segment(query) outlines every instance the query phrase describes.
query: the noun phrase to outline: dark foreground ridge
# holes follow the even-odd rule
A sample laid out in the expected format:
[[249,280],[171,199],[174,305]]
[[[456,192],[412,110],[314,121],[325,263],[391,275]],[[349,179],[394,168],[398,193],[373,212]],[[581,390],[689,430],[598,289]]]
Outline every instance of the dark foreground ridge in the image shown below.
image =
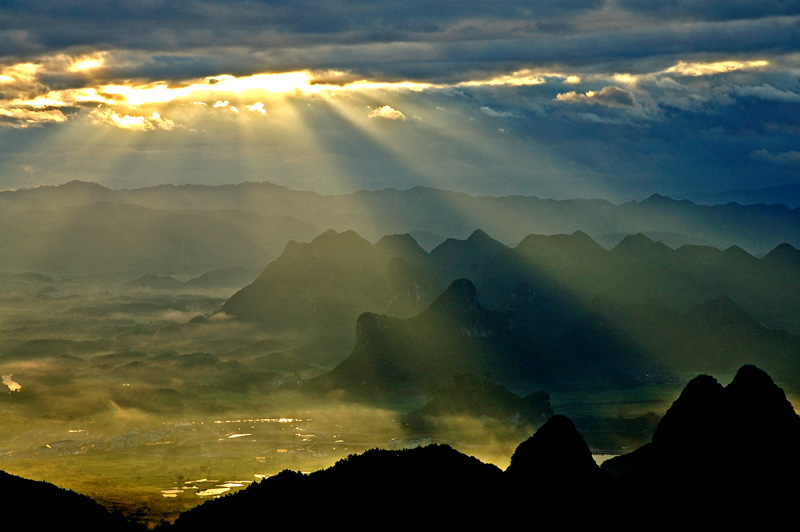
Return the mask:
[[701,375],[691,381],[660,422],[651,443],[630,454],[607,461],[602,468],[596,465],[585,442],[568,418],[556,414],[517,449],[506,472],[465,455],[448,446],[434,445],[401,451],[373,450],[346,458],[330,468],[309,474],[286,471],[231,495],[204,504],[181,515],[172,527],[176,530],[217,530],[231,526],[287,526],[301,523],[306,527],[338,524],[356,529],[377,528],[400,529],[410,527],[513,526],[523,520],[533,526],[562,526],[610,524],[661,530],[687,523],[723,525],[746,524],[769,528],[794,515],[794,484],[800,472],[800,420],[781,390],[764,371],[749,365],[741,368],[732,383],[725,388],[710,376]]
[[[161,530],[199,531],[249,527],[345,527],[353,529],[385,529],[479,527],[517,527],[522,519],[533,526],[562,527],[609,525],[624,529],[636,527],[666,531],[689,523],[701,526],[751,526],[770,530],[795,518],[796,480],[800,474],[800,419],[782,391],[763,370],[746,364],[727,387],[705,374],[691,380],[657,426],[652,442],[631,453],[609,460],[598,468],[582,437],[568,417],[555,415],[518,447],[505,471],[442,444],[397,451],[375,449],[340,460],[330,468],[307,474],[287,470],[238,492],[206,503],[182,514],[174,524]],[[3,523],[10,529],[56,530],[68,523],[78,523],[81,530],[140,530],[86,497],[43,482],[32,481],[0,472],[0,491],[3,495]]]
[[31,480],[8,474],[0,470],[0,493],[2,497],[2,530],[51,530],[70,529],[69,524],[73,524],[77,530],[98,532],[113,531],[136,531],[144,528],[128,522],[120,515],[110,513],[102,506],[90,498],[45,482]]

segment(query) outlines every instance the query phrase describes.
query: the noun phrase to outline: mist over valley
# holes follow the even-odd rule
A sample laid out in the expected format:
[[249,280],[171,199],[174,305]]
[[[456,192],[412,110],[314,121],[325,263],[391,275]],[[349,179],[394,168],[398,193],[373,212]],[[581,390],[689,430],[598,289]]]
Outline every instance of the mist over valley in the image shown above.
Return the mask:
[[[659,420],[686,382],[702,372],[730,379],[744,363],[764,369],[792,398],[797,397],[800,347],[800,252],[789,241],[773,245],[742,231],[741,213],[764,218],[757,226],[772,228],[776,216],[797,216],[779,206],[712,207],[714,223],[702,221],[705,207],[661,197],[630,205],[601,204],[605,214],[594,213],[587,203],[555,202],[544,216],[536,198],[516,198],[513,210],[498,208],[513,198],[471,198],[438,190],[366,191],[367,200],[302,193],[267,184],[113,191],[84,182],[67,185],[1,194],[7,248],[0,276],[0,370],[7,393],[1,394],[0,460],[6,472],[55,483],[91,497],[134,521],[155,527],[206,500],[238,490],[284,470],[317,471],[367,449],[403,449],[440,443],[505,469],[516,447],[556,414],[568,415],[598,462],[639,448],[651,439]],[[373,237],[381,223],[365,232],[341,227],[352,218],[354,228],[371,208],[385,212],[382,224],[403,231]],[[647,213],[597,228],[596,217],[628,209]],[[474,222],[497,228],[500,218],[485,212],[505,213],[508,222],[501,241],[483,229],[465,229]],[[612,231],[632,226],[685,243],[673,247],[638,230],[617,239]],[[697,242],[761,241],[759,254],[734,244],[723,248]],[[676,227],[671,209],[695,213],[695,222]],[[571,232],[535,233],[538,218]],[[374,201],[387,195],[401,201],[396,210]],[[552,208],[573,221],[553,223]],[[416,206],[410,218],[403,203],[413,196]],[[452,210],[441,209],[443,199],[457,199]],[[723,224],[728,208],[738,212]]]

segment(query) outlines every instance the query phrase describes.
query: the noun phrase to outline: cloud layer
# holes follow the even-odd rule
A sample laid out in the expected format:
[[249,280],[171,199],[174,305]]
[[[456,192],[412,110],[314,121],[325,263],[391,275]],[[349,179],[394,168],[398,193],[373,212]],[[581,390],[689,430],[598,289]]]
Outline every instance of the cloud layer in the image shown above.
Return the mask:
[[16,188],[80,178],[122,187],[168,182],[218,182],[267,179],[291,186],[334,192],[366,187],[431,185],[477,193],[522,193],[561,197],[595,195],[621,200],[646,194],[748,188],[798,182],[795,154],[800,150],[800,0],[732,1],[567,0],[484,2],[419,1],[380,3],[363,0],[303,0],[298,2],[129,0],[121,2],[4,1],[0,14],[0,188]]

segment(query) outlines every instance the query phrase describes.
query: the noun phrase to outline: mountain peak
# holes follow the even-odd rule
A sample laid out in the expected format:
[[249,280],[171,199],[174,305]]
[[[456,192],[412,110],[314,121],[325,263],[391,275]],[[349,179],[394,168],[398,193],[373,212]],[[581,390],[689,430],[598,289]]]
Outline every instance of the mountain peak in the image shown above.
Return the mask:
[[658,424],[652,442],[661,445],[677,445],[681,452],[691,452],[701,445],[712,449],[716,445],[733,445],[726,438],[737,441],[743,448],[784,445],[783,436],[790,436],[796,442],[800,435],[800,420],[783,391],[766,372],[753,365],[747,364],[740,368],[732,382],[724,388],[713,377],[701,375],[691,380]]
[[393,245],[416,246],[418,245],[416,240],[408,232],[403,234],[399,234],[385,235],[380,238],[376,243],[376,245]]
[[688,319],[696,323],[702,323],[714,326],[739,326],[746,325],[750,327],[757,327],[759,326],[755,319],[745,310],[729,297],[724,295],[721,295],[715,299],[706,301],[691,308],[687,314]]
[[750,364],[744,364],[737,372],[733,380],[728,387],[729,389],[744,388],[757,389],[776,388],[777,386],[768,374],[754,365]]
[[360,240],[367,241],[353,230],[348,230],[340,232],[333,229],[329,229],[314,239],[312,242],[319,241],[338,239],[343,240]]
[[652,439],[654,443],[662,443],[683,445],[689,445],[693,439],[712,432],[716,428],[712,422],[718,418],[723,398],[724,388],[716,379],[708,375],[699,375],[691,380],[684,388],[679,396],[667,411],[658,425]]
[[677,200],[671,197],[659,193],[655,193],[638,203],[644,205],[657,206],[662,205],[664,206],[681,204],[686,205],[695,205],[690,201],[685,199]]
[[643,233],[637,233],[635,234],[629,234],[624,237],[616,247],[617,248],[630,248],[637,247],[641,248],[645,247],[649,247],[655,242]]
[[563,415],[554,415],[529,438],[520,444],[512,456],[506,472],[517,478],[528,478],[549,486],[573,485],[580,482],[591,481],[597,474],[599,470],[592,456],[589,448],[571,420]]
[[310,249],[321,250],[337,254],[346,250],[351,251],[355,248],[365,248],[372,247],[372,244],[352,230],[340,232],[331,229],[323,233],[312,240],[310,244]]
[[68,190],[80,190],[103,191],[108,191],[111,190],[97,183],[84,181],[80,180],[72,180],[56,187],[56,188]]
[[490,251],[495,251],[506,247],[505,245],[491,237],[487,233],[480,229],[475,229],[466,241],[467,243]]
[[557,234],[547,235],[531,234],[527,236],[517,245],[516,249],[533,257],[556,254],[560,257],[572,256],[579,257],[583,260],[588,257],[606,253],[604,249],[588,234],[580,230],[576,230],[570,234]]
[[422,260],[428,256],[428,254],[409,233],[401,234],[387,235],[382,237],[376,242],[374,246],[377,251],[385,252],[389,255],[403,258],[411,262]]
[[467,240],[470,241],[495,241],[487,233],[480,229],[475,229],[472,233]]
[[436,312],[446,312],[459,311],[478,312],[481,308],[480,303],[478,302],[476,289],[473,283],[468,279],[463,278],[453,281],[443,293],[430,305],[429,310]]
[[433,251],[441,251],[447,248],[453,248],[454,246],[461,247],[466,244],[470,247],[488,248],[492,249],[497,248],[504,247],[503,244],[489,236],[487,233],[480,229],[475,229],[466,240],[462,240],[451,238],[447,239]]
[[643,233],[639,233],[635,234],[628,234],[614,247],[612,251],[617,253],[622,252],[656,250],[670,250],[672,249],[660,242],[655,242]]
[[672,199],[668,197],[659,193],[654,193],[642,201],[645,202],[661,202],[666,200],[670,200]]
[[731,245],[722,252],[727,257],[735,259],[755,259],[752,255],[738,245]]
[[571,233],[571,235],[573,238],[586,241],[587,240],[594,242],[590,235],[580,230],[576,230]]
[[731,383],[727,386],[725,390],[730,402],[734,404],[737,414],[753,419],[752,423],[757,423],[762,433],[774,431],[785,423],[787,430],[794,431],[794,438],[800,437],[800,421],[784,392],[765,371],[751,364],[746,364],[739,369]]
[[782,243],[777,246],[768,253],[763,259],[766,263],[790,265],[800,265],[800,251],[788,243]]

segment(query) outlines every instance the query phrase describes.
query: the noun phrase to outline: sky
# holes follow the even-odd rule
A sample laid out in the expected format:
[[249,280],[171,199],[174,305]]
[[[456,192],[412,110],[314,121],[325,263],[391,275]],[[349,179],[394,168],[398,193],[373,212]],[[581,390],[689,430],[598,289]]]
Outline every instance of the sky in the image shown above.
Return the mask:
[[423,1],[307,0],[262,2],[254,0],[25,0],[0,3],[0,189],[28,188],[80,179],[119,189],[170,183],[220,184],[259,180],[329,194],[392,187],[431,186],[481,195],[521,194],[552,198],[598,197],[618,201],[663,194],[749,189],[800,183],[800,0],[658,0]]

